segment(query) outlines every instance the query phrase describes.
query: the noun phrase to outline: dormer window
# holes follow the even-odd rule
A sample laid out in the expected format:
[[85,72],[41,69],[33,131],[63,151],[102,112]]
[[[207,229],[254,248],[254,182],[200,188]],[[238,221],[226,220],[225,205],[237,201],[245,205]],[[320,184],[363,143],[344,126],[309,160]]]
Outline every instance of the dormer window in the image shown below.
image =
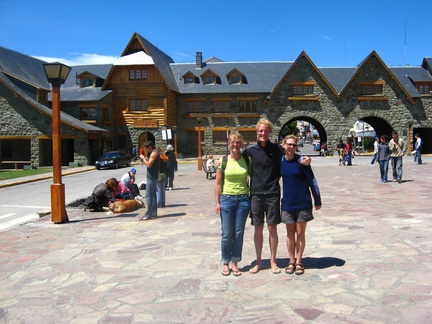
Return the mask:
[[245,76],[239,71],[240,70],[234,69],[226,75],[229,84],[240,84],[245,83]]
[[422,94],[430,94],[431,90],[431,83],[429,82],[417,82],[416,84],[416,88],[419,93]]
[[190,84],[199,83],[199,79],[196,75],[191,72],[188,72],[182,77],[184,81],[184,84]]
[[98,77],[98,76],[87,71],[86,71],[76,76],[77,80],[79,80],[79,84],[81,88],[90,87],[101,87],[104,81],[105,80],[100,77]]
[[366,96],[382,96],[383,94],[383,86],[385,83],[386,82],[382,82],[378,81],[379,82],[362,82],[360,83],[361,89],[361,95]]
[[307,82],[292,82],[291,84],[294,97],[295,96],[313,95],[314,93],[314,87],[316,83],[311,81]]
[[147,79],[147,70],[145,69],[132,69],[130,70],[129,71],[129,80],[140,80]]
[[84,78],[81,80],[82,86],[80,87],[89,87],[93,86],[94,82],[94,79],[92,78]]
[[220,79],[219,76],[209,69],[202,74],[201,75],[202,80],[203,84],[216,84],[220,83]]

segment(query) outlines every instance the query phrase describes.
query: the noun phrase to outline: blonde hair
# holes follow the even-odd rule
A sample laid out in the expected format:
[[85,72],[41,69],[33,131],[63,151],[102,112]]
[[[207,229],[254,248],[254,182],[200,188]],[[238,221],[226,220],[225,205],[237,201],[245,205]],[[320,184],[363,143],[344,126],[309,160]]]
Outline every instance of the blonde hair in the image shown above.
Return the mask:
[[258,132],[259,125],[263,125],[265,127],[270,128],[271,132],[273,129],[273,125],[269,120],[265,118],[261,118],[257,123],[256,125],[256,129]]
[[297,144],[298,140],[298,137],[294,135],[290,134],[292,135],[288,135],[284,138],[283,142],[284,144],[287,143],[288,140],[290,139],[294,139],[296,142]]
[[228,142],[232,142],[236,137],[237,139],[237,140],[241,142],[241,146],[245,145],[244,144],[244,141],[242,136],[239,132],[235,131],[232,131],[229,136],[228,138]]

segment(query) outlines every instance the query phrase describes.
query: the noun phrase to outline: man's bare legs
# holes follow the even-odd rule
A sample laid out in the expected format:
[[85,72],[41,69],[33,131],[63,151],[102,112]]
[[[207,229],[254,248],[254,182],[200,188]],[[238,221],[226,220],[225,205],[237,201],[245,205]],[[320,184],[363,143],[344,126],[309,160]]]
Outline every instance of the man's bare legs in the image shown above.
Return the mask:
[[[252,273],[255,273],[259,271],[262,265],[262,254],[263,244],[264,238],[263,240],[263,235],[264,223],[259,225],[255,225],[254,240],[255,249],[256,253],[256,264],[251,270]],[[278,267],[276,260],[277,249],[278,245],[278,240],[277,225],[268,225],[269,237],[269,242],[270,250],[271,254],[270,265],[272,269],[277,269]]]
[[276,260],[277,249],[278,245],[278,240],[277,225],[268,225],[269,235],[269,242],[270,250],[271,254],[270,265],[272,269],[277,269],[278,267]]
[[261,225],[255,225],[254,238],[254,242],[256,254],[256,265],[251,270],[252,274],[258,272],[261,267],[262,263],[262,258],[263,238],[263,232],[264,224],[259,224]]

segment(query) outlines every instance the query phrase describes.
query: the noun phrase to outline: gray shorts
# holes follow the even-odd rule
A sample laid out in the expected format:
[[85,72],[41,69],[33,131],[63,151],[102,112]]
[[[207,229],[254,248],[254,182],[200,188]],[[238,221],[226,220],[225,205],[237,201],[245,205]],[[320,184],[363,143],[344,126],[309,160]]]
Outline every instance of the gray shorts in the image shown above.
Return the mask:
[[282,222],[286,224],[290,224],[304,222],[308,222],[314,219],[312,212],[312,209],[308,209],[304,210],[296,210],[286,211],[282,210]]
[[251,222],[252,225],[261,225],[265,223],[265,218],[268,225],[276,225],[281,223],[280,210],[280,194],[275,194],[273,195],[251,195],[251,211],[250,213],[252,221]]

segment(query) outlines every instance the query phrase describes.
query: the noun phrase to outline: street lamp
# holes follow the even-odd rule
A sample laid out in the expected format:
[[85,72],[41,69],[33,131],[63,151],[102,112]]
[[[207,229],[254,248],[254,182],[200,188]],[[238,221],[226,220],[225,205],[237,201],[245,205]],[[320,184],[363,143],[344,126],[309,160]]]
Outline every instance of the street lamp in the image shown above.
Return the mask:
[[201,171],[202,169],[202,161],[201,144],[201,123],[203,119],[203,116],[199,115],[196,116],[196,120],[198,123],[198,170]]
[[48,64],[43,64],[48,81],[52,86],[52,144],[53,166],[53,183],[51,186],[51,218],[53,223],[64,223],[69,221],[66,211],[65,204],[65,186],[61,183],[62,179],[61,168],[61,138],[60,115],[60,85],[64,83],[71,69],[71,68],[61,63],[46,63]]

